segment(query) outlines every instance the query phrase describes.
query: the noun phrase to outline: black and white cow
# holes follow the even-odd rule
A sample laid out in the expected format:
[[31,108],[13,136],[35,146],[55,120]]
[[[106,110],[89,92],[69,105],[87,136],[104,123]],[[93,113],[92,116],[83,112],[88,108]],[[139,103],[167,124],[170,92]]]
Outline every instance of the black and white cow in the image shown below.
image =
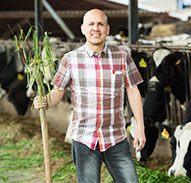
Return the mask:
[[170,88],[170,92],[179,100],[181,104],[183,104],[185,100],[186,87],[185,78],[185,72],[184,65],[185,59],[186,59],[184,54],[180,52],[173,52],[166,56],[161,63],[157,68],[156,73],[156,75],[159,80],[163,85],[165,87],[166,87]]
[[[137,158],[137,160],[143,161],[147,161],[147,160],[153,152],[159,135],[160,130],[156,124],[157,123],[161,124],[160,126],[162,129],[162,124],[166,119],[166,106],[169,100],[169,96],[165,91],[163,87],[159,81],[157,81],[156,77],[153,77],[151,81],[149,82],[155,82],[155,86],[151,86],[148,91],[144,100],[143,107],[144,120],[145,130],[146,142],[145,147],[139,152],[141,153],[136,154]],[[131,124],[130,133],[133,138],[135,134],[136,122],[133,116],[131,119]]]
[[172,166],[169,168],[168,173],[169,176],[176,176],[180,175],[187,176],[191,178],[191,100],[190,100],[186,109],[185,116],[184,114],[183,122],[179,125],[177,126],[175,130],[174,135],[171,139],[170,144],[171,144],[172,156]]
[[1,71],[0,76],[0,78],[1,94],[3,91],[4,95],[1,95],[1,100],[5,94],[8,94],[8,99],[14,106],[16,110],[19,115],[24,115],[26,112],[30,101],[28,97],[26,95],[26,90],[27,82],[26,75],[23,71],[19,71],[18,73],[18,68],[17,61],[19,60],[16,60],[15,55],[12,55],[11,60],[10,62],[6,62],[6,60],[2,60],[2,62],[5,62],[4,67]]
[[26,89],[27,83],[27,77],[25,73],[17,73],[17,77],[13,80],[8,89],[8,97],[9,101],[13,104],[16,110],[19,115],[25,115],[25,114],[27,111],[28,107],[30,103],[30,99],[26,96],[26,92],[27,88]]
[[148,85],[149,79],[153,76],[151,71],[150,73],[150,70],[154,70],[152,69],[156,67],[155,66],[154,61],[152,60],[150,55],[145,52],[141,51],[137,51],[133,49],[132,49],[126,45],[120,45],[119,47],[128,51],[135,63],[144,81],[140,84],[138,86],[141,96],[144,98],[148,90]]
[[145,52],[142,51],[140,52],[133,50],[131,50],[131,56],[133,59],[142,77],[144,81],[140,84],[138,86],[140,93],[143,98],[145,97],[148,90],[148,85],[149,79],[150,79],[152,75],[150,75],[150,68],[153,67],[154,67],[154,62],[150,62],[152,61],[150,55],[149,55]]
[[[169,102],[169,93],[165,91],[165,87],[169,87],[171,92],[178,98],[182,104],[185,100],[185,96],[184,67],[184,60],[185,58],[183,54],[179,52],[172,53],[169,49],[161,48],[156,50],[153,55],[153,60],[155,61],[156,69],[156,74],[157,78],[155,77],[152,78],[150,83],[155,83],[148,92],[145,98],[143,105],[144,122],[145,126],[146,142],[145,147],[141,151],[139,155],[137,155],[138,159],[142,161],[146,161],[153,151],[158,137],[159,132],[163,129],[164,125],[163,124],[166,119],[166,107]],[[133,137],[134,135],[134,131],[132,128],[130,132]],[[169,131],[170,129],[169,134],[172,134],[170,128],[166,127]],[[156,127],[155,125],[158,121],[159,126]],[[131,122],[135,121],[132,117]],[[132,127],[135,127],[134,123]]]
[[[158,138],[159,132],[160,131],[163,127],[163,125],[159,125],[161,129],[156,128],[156,123],[162,124],[166,119],[166,106],[169,100],[169,95],[165,92],[163,84],[155,77],[157,76],[153,76],[148,82],[148,90],[145,96],[143,104],[143,110],[144,120],[145,130],[146,142],[145,147],[140,151],[141,152],[136,154],[137,160],[144,161],[146,161],[153,152]],[[150,66],[153,68],[152,74],[154,75],[156,73],[156,69],[161,63],[166,56],[172,52],[168,49],[163,47],[158,49],[153,53],[153,57],[151,61],[148,62],[153,63],[154,63],[154,66]],[[133,138],[135,134],[136,122],[133,116],[131,119],[131,123],[130,134],[132,138]]]

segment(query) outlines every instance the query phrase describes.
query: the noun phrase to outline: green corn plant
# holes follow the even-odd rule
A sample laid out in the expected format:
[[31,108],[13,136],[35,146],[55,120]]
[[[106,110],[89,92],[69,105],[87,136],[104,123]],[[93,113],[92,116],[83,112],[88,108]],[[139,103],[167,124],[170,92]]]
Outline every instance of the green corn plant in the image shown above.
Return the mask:
[[[18,40],[17,36],[13,37],[15,38],[16,47],[18,54],[19,60],[20,58],[25,66],[25,70],[27,74],[27,83],[28,83],[27,87],[34,85],[35,81],[37,81],[37,77],[39,80],[40,87],[36,93],[38,95],[42,98],[42,90],[44,94],[50,93],[50,85],[48,81],[48,78],[46,78],[45,68],[46,68],[50,71],[49,75],[51,76],[51,81],[53,78],[53,74],[55,71],[55,61],[58,59],[52,58],[52,49],[50,44],[49,41],[48,33],[46,32],[44,33],[43,42],[43,43],[40,43],[37,36],[37,29],[33,30],[34,27],[31,27],[28,32],[26,36],[25,37],[22,28],[21,31],[21,40]],[[30,36],[32,31],[33,31],[33,36],[32,34],[33,42],[33,47],[32,49],[30,43],[29,45],[29,40],[28,40]],[[45,58],[42,58],[42,44],[44,45],[45,52],[46,54]],[[46,86],[48,90],[46,91],[45,87],[43,83],[43,77],[46,81]],[[26,53],[26,49],[30,50],[29,51],[28,58]]]
[[[55,63],[56,59],[52,57],[52,49],[49,40],[48,34],[49,33],[45,32],[41,42],[38,39],[38,31],[33,25],[28,31],[26,35],[26,37],[22,29],[20,31],[20,41],[16,36],[14,37],[19,59],[21,59],[25,67],[25,70],[27,74],[27,87],[32,87],[36,81],[37,85],[37,88],[36,95],[40,96],[40,100],[42,103],[42,97],[46,95],[50,97],[49,93],[51,89],[50,85],[46,76],[47,72],[46,68],[48,68],[49,74],[51,77],[51,81],[53,78],[53,74],[55,71]],[[39,112],[40,116],[41,127],[42,133],[44,153],[45,166],[46,180],[47,183],[51,183],[51,170],[50,159],[49,150],[48,133],[47,120],[46,122],[45,109],[41,108]],[[45,58],[42,58],[42,50],[43,46],[45,50]],[[47,89],[46,91],[45,86],[42,80],[46,80]],[[29,39],[32,35],[32,47],[29,41]],[[29,52],[28,57],[27,54],[26,49],[30,51]],[[51,101],[50,99],[49,97],[49,101]]]

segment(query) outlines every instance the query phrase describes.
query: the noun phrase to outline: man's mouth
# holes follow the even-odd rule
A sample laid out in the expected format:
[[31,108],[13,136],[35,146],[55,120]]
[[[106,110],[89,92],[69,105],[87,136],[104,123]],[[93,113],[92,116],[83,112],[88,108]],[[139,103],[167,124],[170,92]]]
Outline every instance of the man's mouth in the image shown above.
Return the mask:
[[90,35],[93,37],[100,37],[102,35],[99,33],[94,33]]

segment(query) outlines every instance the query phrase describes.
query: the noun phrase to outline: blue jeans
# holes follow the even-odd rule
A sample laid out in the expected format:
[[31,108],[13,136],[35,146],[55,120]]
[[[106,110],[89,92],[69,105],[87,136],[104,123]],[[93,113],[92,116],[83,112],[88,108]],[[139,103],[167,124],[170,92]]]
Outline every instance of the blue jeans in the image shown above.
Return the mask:
[[76,170],[77,178],[79,183],[100,183],[100,174],[101,166],[102,162],[104,162],[107,168],[115,183],[138,183],[138,179],[134,163],[132,159],[131,153],[130,150],[130,146],[127,140],[126,138],[125,140],[110,148],[104,152],[100,152],[98,144],[95,151],[89,148],[85,145],[81,143],[77,142],[73,140],[72,145],[72,154],[74,162],[76,166]]

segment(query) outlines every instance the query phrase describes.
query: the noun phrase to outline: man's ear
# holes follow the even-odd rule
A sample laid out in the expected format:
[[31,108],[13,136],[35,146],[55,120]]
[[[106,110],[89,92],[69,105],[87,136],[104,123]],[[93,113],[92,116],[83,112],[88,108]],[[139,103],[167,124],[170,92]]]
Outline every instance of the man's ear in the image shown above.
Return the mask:
[[82,23],[81,27],[81,31],[83,35],[85,35],[84,30],[84,25]]

